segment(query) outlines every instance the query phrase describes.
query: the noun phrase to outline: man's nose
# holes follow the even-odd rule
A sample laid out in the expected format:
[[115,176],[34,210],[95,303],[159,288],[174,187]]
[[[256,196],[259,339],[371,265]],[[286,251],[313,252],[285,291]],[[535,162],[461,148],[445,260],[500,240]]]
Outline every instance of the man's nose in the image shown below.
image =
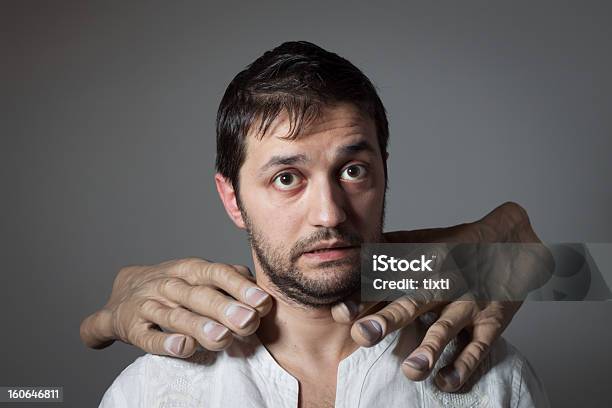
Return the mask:
[[344,222],[347,218],[345,209],[346,201],[344,190],[336,183],[326,180],[316,184],[311,191],[309,203],[309,221],[311,225],[319,227],[333,228]]

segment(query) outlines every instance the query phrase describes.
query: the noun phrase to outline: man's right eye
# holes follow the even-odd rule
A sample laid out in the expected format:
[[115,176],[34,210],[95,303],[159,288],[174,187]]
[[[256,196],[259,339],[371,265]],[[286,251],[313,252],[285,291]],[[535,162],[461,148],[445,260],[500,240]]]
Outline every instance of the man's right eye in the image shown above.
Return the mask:
[[288,172],[284,172],[275,177],[273,184],[280,190],[289,190],[293,189],[297,187],[301,184],[301,178],[298,174]]

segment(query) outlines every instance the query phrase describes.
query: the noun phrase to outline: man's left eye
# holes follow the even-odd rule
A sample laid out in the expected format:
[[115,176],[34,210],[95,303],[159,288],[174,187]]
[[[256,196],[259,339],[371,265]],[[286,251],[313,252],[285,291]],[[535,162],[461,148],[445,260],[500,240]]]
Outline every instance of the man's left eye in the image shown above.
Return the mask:
[[355,181],[360,180],[366,176],[367,170],[365,166],[361,165],[354,164],[349,166],[342,170],[340,177],[344,180],[351,181]]

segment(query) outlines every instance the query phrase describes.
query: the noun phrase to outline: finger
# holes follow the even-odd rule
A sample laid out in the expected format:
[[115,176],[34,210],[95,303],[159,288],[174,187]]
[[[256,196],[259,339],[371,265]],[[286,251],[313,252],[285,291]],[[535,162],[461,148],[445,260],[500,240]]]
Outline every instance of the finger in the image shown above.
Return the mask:
[[474,316],[474,306],[473,302],[465,301],[458,301],[450,304],[443,309],[439,317],[428,329],[420,345],[406,358],[402,364],[402,370],[406,376],[415,381],[419,381],[425,379],[438,360],[441,354],[450,341],[456,337],[458,333],[470,323]]
[[172,308],[164,305],[154,300],[149,299],[142,305],[143,315],[144,318],[157,325],[174,333],[183,334],[190,336],[196,339],[202,347],[209,350],[218,351],[226,348],[232,343],[233,337],[228,328],[211,319],[201,316],[181,307]]
[[485,358],[488,354],[492,344],[499,336],[500,331],[492,327],[485,326],[483,327],[476,327],[473,333],[471,341],[460,353],[452,364],[441,369],[435,377],[435,382],[440,389],[447,392],[452,392],[458,390],[471,377],[478,366]]
[[352,323],[353,321],[367,313],[377,306],[383,307],[383,302],[371,302],[363,303],[351,299],[347,299],[332,306],[331,311],[332,317],[336,322],[345,324]]
[[[257,286],[246,288],[246,293],[244,301],[255,308],[259,312],[260,316],[264,316],[272,309],[272,298],[267,293]],[[230,265],[235,268],[239,273],[253,283],[256,283],[256,277],[247,266],[236,264]],[[261,298],[265,299],[262,302]]]
[[154,327],[150,324],[143,324],[135,327],[128,336],[128,341],[132,344],[149,353],[159,355],[165,355],[183,358],[189,357],[196,351],[197,343],[192,337],[179,334],[173,334],[165,333]]
[[212,263],[202,260],[195,259],[186,261],[188,265],[182,267],[182,272],[180,277],[192,285],[209,285],[217,287],[225,291],[234,298],[257,309],[261,316],[269,312],[272,306],[272,297],[253,283],[250,279],[245,276],[245,266],[238,269],[235,266],[221,263]]
[[253,282],[255,282],[255,278],[254,274],[252,274],[251,270],[247,266],[238,264],[231,264],[232,268],[233,267],[242,275]]
[[331,311],[332,317],[336,322],[346,324],[350,323],[369,312],[373,310],[380,310],[387,302],[360,302],[360,293],[357,292],[340,302],[332,306]]
[[175,278],[166,278],[160,280],[158,291],[165,298],[194,312],[217,321],[229,328],[235,333],[245,337],[255,332],[259,325],[260,319],[258,313],[250,306],[237,302],[229,297],[225,296],[215,289],[208,286],[192,286],[181,279]]
[[426,297],[404,296],[392,302],[377,312],[361,318],[354,323],[351,329],[351,335],[354,340],[362,346],[368,347],[377,343],[389,333],[405,326],[411,323],[420,315],[438,306],[439,302],[435,302],[429,301]]

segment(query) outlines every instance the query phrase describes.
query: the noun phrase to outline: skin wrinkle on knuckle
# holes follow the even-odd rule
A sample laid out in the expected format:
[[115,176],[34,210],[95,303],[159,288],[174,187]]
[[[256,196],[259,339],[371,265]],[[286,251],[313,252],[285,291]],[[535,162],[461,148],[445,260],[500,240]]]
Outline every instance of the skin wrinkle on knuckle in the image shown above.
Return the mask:
[[143,332],[141,338],[142,336],[141,344],[144,344],[148,351],[149,350],[156,350],[163,349],[158,343],[157,337],[147,333],[148,332]]
[[474,349],[476,349],[478,354],[476,356],[478,360],[479,358],[483,357],[487,353],[489,349],[489,345],[486,343],[480,340],[476,340],[478,339],[472,341],[473,350]]
[[232,266],[225,264],[220,264],[220,267],[215,272],[215,281],[218,286],[231,291],[237,292],[243,295],[246,289],[244,289],[243,278]]
[[163,296],[168,298],[177,300],[184,299],[188,294],[184,293],[184,291],[187,287],[188,284],[183,280],[179,278],[169,277],[164,278],[160,279],[159,286],[159,291]]
[[184,318],[184,309],[177,307],[178,308],[173,308],[168,311],[167,314],[167,321],[169,325],[173,327],[180,326]]
[[479,363],[480,359],[472,353],[468,352],[454,362],[454,366],[461,375],[461,377],[467,379],[477,367]]
[[467,351],[460,361],[459,359],[456,363],[457,366],[462,368],[462,369],[465,373],[469,373],[475,369],[480,359],[471,351]]
[[175,264],[175,268],[178,273],[178,276],[183,277],[191,274],[195,270],[205,270],[206,266],[201,259],[195,258],[185,258],[180,260]]
[[204,287],[194,286],[184,287],[184,292],[181,297],[186,305],[193,305],[200,304],[202,299],[206,297],[206,290]]
[[[208,275],[210,282],[214,283],[215,285],[220,286],[227,285],[228,281],[229,270],[231,267],[225,264],[221,263],[216,263],[210,265]],[[230,281],[231,284],[231,278]]]
[[142,302],[141,302],[137,305],[137,309],[141,315],[146,316],[151,316],[155,314],[159,311],[160,307],[160,306],[157,302],[152,299],[146,299]]
[[439,318],[432,326],[429,330],[433,330],[436,332],[440,332],[446,335],[450,334],[455,328],[457,325],[457,323],[445,318]]
[[445,345],[448,341],[448,337],[441,333],[434,332],[433,334],[428,332],[424,341],[421,345],[429,345],[434,350],[439,350],[443,349]]
[[442,348],[446,344],[449,342],[451,334],[451,329],[448,327],[437,326],[437,327],[432,326],[426,335],[426,339],[433,344],[438,348]]
[[202,287],[198,286],[190,289],[190,295],[188,303],[194,309],[201,310],[195,313],[205,313],[207,314],[212,312],[221,310],[224,303],[225,297],[220,295],[216,297],[217,291],[209,287]]
[[473,372],[479,364],[482,359],[487,355],[488,346],[482,342],[478,341],[474,341],[466,348],[461,359],[456,362],[456,366],[463,366],[462,369],[467,373]]
[[425,341],[418,347],[419,350],[424,351],[430,356],[435,359],[438,354],[439,354],[440,348],[435,344],[433,342]]
[[378,314],[386,321],[386,322],[392,324],[390,325],[394,325],[396,324],[402,320],[402,310],[397,307],[389,307],[384,311]]
[[417,315],[419,308],[419,304],[414,300],[410,298],[401,298],[389,306],[387,310],[392,317],[394,322],[401,322],[412,319]]
[[133,327],[127,334],[127,339],[130,343],[135,345],[139,347],[148,352],[154,349],[148,345],[151,343],[151,336],[147,332],[147,331],[140,328]]

